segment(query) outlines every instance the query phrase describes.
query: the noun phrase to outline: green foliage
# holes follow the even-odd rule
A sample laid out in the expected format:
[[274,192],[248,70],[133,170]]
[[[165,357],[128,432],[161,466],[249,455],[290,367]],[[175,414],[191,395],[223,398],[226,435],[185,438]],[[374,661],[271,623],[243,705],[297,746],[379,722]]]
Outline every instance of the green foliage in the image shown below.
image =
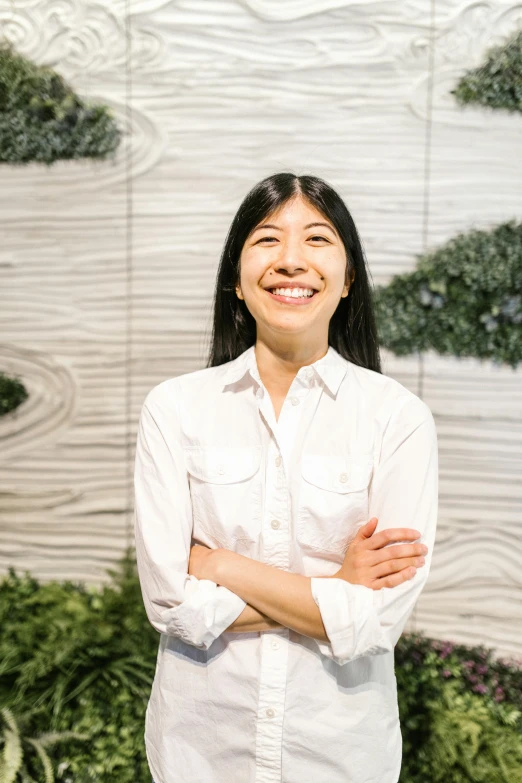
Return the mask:
[[[41,584],[28,573],[21,577],[11,568],[0,587],[0,783],[151,783],[143,740],[145,712],[155,671],[159,637],[145,615],[133,551],[127,550],[118,570],[110,571],[112,583],[97,589],[70,582]],[[403,767],[400,780],[406,783],[505,783],[520,783],[522,724],[522,672],[519,663],[493,659],[491,651],[404,634],[396,647],[395,656],[403,746]]]
[[445,246],[418,258],[416,269],[412,272],[395,276],[387,286],[375,287],[375,301],[380,343],[398,356],[429,350],[460,357],[467,356],[493,360],[496,364],[506,363],[515,368],[522,359],[522,224],[512,220],[490,230],[474,230],[451,239]]
[[0,371],[0,416],[4,415],[14,410],[23,402],[27,399],[28,394],[22,382],[5,374],[4,372]]
[[3,718],[5,725],[3,733],[3,752],[0,758],[0,783],[15,783],[18,779],[25,783],[38,783],[39,778],[35,779],[31,776],[27,764],[28,754],[23,752],[22,743],[28,744],[40,759],[41,765],[40,774],[44,775],[45,783],[54,783],[55,777],[52,761],[45,748],[64,740],[71,739],[84,740],[89,739],[88,735],[83,735],[73,731],[53,732],[47,732],[40,735],[36,738],[25,737],[12,712],[7,708],[1,708],[0,713]]
[[486,60],[479,68],[468,71],[459,81],[456,88],[451,92],[460,104],[477,104],[490,107],[494,109],[505,109],[511,112],[522,112],[522,30],[519,30],[503,44],[490,48],[486,54]]
[[473,647],[427,638],[422,634],[404,634],[395,649],[395,663],[403,740],[403,760],[400,783],[516,783],[522,783],[522,661],[494,658],[492,650],[482,646]]
[[49,67],[35,65],[16,53],[9,42],[3,40],[0,44],[0,162],[21,164],[33,161],[51,164],[57,160],[85,158],[103,159],[113,154],[121,140],[121,133],[107,107],[100,105],[87,105],[77,96],[64,80]]
[[[45,749],[57,781],[115,783],[150,783],[143,741],[145,711],[154,674],[159,637],[146,618],[133,558],[127,551],[118,571],[110,571],[115,583],[98,589],[79,584],[51,582],[41,585],[28,574],[19,577],[12,568],[0,587],[0,704],[9,711],[18,728],[23,757],[16,781],[21,783],[25,780],[43,781],[45,766],[34,740]],[[14,738],[9,734],[9,757],[16,761]],[[4,731],[4,753],[8,742]]]

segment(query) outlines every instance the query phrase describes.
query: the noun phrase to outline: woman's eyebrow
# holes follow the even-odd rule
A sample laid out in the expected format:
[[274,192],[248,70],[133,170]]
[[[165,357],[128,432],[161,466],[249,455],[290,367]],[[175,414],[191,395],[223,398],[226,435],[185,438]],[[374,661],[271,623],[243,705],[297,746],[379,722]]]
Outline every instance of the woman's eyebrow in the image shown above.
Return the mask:
[[[329,228],[335,235],[335,231],[331,225],[323,222],[313,222],[306,225],[303,230],[306,230],[312,227],[319,226],[323,226]],[[274,224],[267,223],[256,227],[252,233],[252,234],[259,230],[264,228],[277,230],[280,231],[284,230]]]

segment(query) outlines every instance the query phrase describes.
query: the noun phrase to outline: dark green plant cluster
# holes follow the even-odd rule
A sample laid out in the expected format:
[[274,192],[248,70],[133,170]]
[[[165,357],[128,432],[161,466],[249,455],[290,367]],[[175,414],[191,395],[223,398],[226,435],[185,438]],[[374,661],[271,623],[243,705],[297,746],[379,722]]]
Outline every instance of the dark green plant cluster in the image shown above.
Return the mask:
[[118,572],[110,571],[114,582],[101,588],[92,588],[70,582],[41,584],[28,574],[19,577],[12,568],[0,584],[0,705],[4,710],[0,727],[0,764],[10,761],[15,777],[0,776],[4,783],[40,783],[54,780],[72,783],[150,783],[143,741],[145,711],[154,674],[159,637],[146,618],[133,557],[129,551],[123,559]]
[[29,397],[26,388],[20,380],[11,377],[0,370],[0,416],[4,415],[14,410]]
[[[145,711],[154,675],[159,637],[146,618],[132,549],[127,551],[117,571],[111,571],[112,583],[101,588],[92,588],[70,582],[41,584],[27,573],[21,577],[12,569],[0,584],[0,779],[5,783],[151,783],[143,741]],[[404,634],[396,647],[396,669],[404,750],[401,783],[521,783],[522,759],[522,663],[492,659],[491,651]]]
[[375,300],[380,343],[398,356],[433,350],[440,354],[493,360],[497,364],[508,364],[515,368],[522,359],[522,224],[512,220],[489,230],[475,230],[457,235],[441,248],[418,257],[416,268],[411,272],[395,276],[389,284],[375,288]]
[[472,647],[447,641],[430,639],[421,634],[403,634],[395,650],[395,665],[403,741],[403,760],[400,783],[504,783],[522,783],[522,660],[494,658],[493,651],[482,645]]
[[513,112],[522,112],[522,30],[519,30],[503,44],[490,48],[486,54],[486,60],[480,67],[469,71],[460,79],[455,89],[450,91],[461,105],[470,104],[477,104],[490,107],[494,109],[503,109]]
[[121,134],[108,108],[102,105],[87,105],[79,98],[62,78],[50,68],[36,65],[16,53],[10,43],[3,40],[0,44],[0,162],[15,164],[36,161],[49,165],[58,160],[86,158],[104,159],[113,154],[120,142]]

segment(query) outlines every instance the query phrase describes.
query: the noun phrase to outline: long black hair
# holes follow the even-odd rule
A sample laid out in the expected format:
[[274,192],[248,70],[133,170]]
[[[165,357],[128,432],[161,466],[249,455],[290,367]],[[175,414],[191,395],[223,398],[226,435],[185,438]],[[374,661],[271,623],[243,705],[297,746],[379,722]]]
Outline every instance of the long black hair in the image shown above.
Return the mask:
[[343,242],[346,253],[346,283],[355,275],[347,296],[342,297],[329,323],[328,343],[345,358],[353,363],[382,373],[372,293],[361,242],[351,214],[340,196],[329,184],[319,177],[282,172],[264,178],[249,191],[236,212],[228,232],[219,263],[214,294],[212,337],[207,367],[218,366],[235,358],[256,342],[256,322],[243,301],[237,297],[235,290],[239,281],[240,257],[244,243],[251,232],[258,224],[292,198],[300,195],[331,221]]

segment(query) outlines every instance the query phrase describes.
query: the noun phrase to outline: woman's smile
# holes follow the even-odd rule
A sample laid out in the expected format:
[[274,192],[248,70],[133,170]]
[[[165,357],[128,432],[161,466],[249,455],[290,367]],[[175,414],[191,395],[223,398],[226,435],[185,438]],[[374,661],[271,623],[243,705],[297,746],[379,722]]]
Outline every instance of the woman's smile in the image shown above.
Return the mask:
[[[281,287],[273,290],[265,289],[265,291],[271,298],[284,304],[288,304],[298,306],[302,306],[307,304],[315,297],[318,292],[312,289],[284,289]],[[295,291],[299,291],[299,295],[288,295],[285,293],[275,293],[275,291],[281,292],[290,290]],[[310,295],[310,290],[313,293]]]

